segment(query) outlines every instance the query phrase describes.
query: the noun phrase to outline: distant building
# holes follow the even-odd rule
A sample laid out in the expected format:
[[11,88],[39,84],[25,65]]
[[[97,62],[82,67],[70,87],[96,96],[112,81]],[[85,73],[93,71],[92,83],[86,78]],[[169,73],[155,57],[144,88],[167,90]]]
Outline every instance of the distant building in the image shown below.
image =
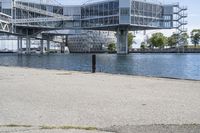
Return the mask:
[[107,50],[107,48],[108,44],[112,43],[116,43],[117,41],[114,32],[102,31],[88,31],[82,34],[76,35],[70,35],[68,38],[68,45],[70,52],[102,52]]

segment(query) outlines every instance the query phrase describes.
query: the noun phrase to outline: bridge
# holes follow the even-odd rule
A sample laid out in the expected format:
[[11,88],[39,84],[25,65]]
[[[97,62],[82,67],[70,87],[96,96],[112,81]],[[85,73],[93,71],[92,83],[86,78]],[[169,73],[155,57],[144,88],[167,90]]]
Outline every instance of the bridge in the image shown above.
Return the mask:
[[12,27],[11,20],[11,16],[8,15],[1,12],[0,13],[0,33],[8,33],[12,32],[12,28],[11,25]]
[[[99,1],[95,2],[93,1],[77,6],[64,6],[58,3],[54,0],[50,0],[45,3],[34,3],[29,0],[1,0],[0,25],[0,33],[18,35],[18,46],[20,51],[22,43],[22,39],[26,38],[27,53],[30,53],[30,39],[33,38],[50,41],[52,36],[56,36],[52,31],[58,30],[58,31],[66,29],[71,30],[102,30],[115,31],[117,38],[117,52],[120,54],[124,54],[128,53],[128,31],[148,30],[163,29],[177,29],[178,34],[181,34],[187,31],[184,26],[188,24],[184,19],[188,16],[185,12],[187,8],[179,6],[179,4],[164,4],[156,1],[148,0],[115,0]],[[68,33],[62,35],[67,38]],[[67,40],[64,41],[67,43]],[[61,35],[58,33],[57,35]],[[55,3],[57,4],[50,4]],[[42,46],[42,40],[41,43]]]

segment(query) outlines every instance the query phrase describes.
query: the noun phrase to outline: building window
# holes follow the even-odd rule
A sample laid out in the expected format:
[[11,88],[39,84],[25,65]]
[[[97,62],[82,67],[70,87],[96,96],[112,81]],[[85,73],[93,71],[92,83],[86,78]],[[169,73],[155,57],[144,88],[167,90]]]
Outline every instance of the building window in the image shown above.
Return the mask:
[[120,15],[123,16],[128,16],[130,12],[129,13],[129,8],[121,8],[120,11]]

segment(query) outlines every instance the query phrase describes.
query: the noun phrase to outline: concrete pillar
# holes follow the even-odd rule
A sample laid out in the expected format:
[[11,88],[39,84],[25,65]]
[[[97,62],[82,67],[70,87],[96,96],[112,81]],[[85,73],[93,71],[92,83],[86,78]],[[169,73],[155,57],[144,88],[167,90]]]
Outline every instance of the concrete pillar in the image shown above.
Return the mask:
[[44,40],[42,40],[44,39],[40,40],[40,53],[43,54],[44,52]]
[[22,46],[22,40],[23,38],[22,37],[18,37],[18,41],[17,50],[18,54],[22,54],[23,51]]
[[47,42],[47,53],[51,52],[50,51],[50,39],[48,37]]
[[124,30],[123,28],[121,31],[121,29],[117,31],[117,54],[128,54],[128,30],[126,29]]
[[17,53],[20,53],[20,37],[17,37]]
[[20,37],[20,54],[22,54],[23,50],[23,39],[24,38]]
[[65,46],[68,46],[68,35],[66,35],[65,40]]
[[30,54],[31,52],[31,38],[30,37],[26,37],[26,54]]
[[65,43],[61,43],[60,46],[61,44],[61,53],[64,53],[65,51]]

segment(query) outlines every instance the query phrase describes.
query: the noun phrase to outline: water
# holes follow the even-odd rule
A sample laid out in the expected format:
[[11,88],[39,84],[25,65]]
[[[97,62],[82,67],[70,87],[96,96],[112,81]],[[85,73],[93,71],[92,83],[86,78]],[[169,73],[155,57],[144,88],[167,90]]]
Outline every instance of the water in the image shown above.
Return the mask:
[[[97,71],[102,72],[120,74],[139,75],[143,76],[164,77],[187,79],[200,80],[200,54],[132,54],[126,55],[104,54],[97,54]],[[77,54],[61,55],[57,54],[47,55],[38,55],[24,56],[26,55],[19,56],[15,54],[0,54],[0,65],[13,66],[27,67],[36,68],[55,69],[64,70],[87,71],[91,71],[91,54]]]

